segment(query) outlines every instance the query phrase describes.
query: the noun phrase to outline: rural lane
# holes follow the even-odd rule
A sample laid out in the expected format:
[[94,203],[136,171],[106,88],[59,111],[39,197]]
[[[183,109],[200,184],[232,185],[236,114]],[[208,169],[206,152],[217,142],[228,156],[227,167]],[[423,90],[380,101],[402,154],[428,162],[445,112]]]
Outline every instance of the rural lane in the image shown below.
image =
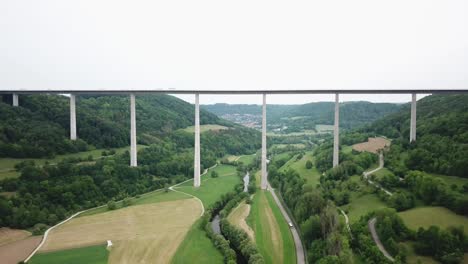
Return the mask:
[[387,195],[392,196],[393,194],[389,191],[384,188],[377,183],[371,180],[370,180],[368,176],[378,171],[384,167],[384,158],[382,153],[380,153],[379,156],[379,165],[376,169],[369,171],[363,173],[364,178],[371,184],[379,188],[387,194]]
[[371,233],[372,237],[374,241],[377,245],[379,249],[384,255],[386,258],[393,262],[395,261],[393,257],[388,253],[383,245],[380,240],[376,231],[375,226],[377,220],[374,216],[374,218],[370,219],[368,223],[368,226]]
[[[305,254],[302,242],[298,232],[296,228],[290,228],[294,241],[295,245],[297,262],[299,264],[305,264]],[[280,201],[271,185],[268,182],[268,189],[272,195],[282,214],[285,219],[286,219],[287,223],[292,223],[291,219],[287,212]]]

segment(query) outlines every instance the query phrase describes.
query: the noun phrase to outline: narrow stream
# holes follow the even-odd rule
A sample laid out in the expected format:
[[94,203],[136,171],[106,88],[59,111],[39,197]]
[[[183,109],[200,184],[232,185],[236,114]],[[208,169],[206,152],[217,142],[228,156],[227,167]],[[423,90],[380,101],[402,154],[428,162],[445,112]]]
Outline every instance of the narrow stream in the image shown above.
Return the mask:
[[[211,223],[212,230],[217,234],[221,234],[220,225],[220,218],[218,213],[213,219]],[[250,179],[250,175],[248,171],[244,177],[243,176],[244,188],[244,192],[247,192]]]

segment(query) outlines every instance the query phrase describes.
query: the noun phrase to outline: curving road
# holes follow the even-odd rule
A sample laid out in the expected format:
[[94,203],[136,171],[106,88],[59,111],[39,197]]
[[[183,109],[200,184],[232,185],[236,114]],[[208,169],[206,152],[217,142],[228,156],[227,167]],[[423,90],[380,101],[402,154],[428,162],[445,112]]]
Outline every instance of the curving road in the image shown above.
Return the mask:
[[373,239],[376,244],[381,252],[383,253],[386,258],[393,262],[395,261],[393,257],[388,253],[383,245],[380,240],[376,231],[375,226],[377,220],[374,216],[374,218],[370,219],[368,223],[368,226],[371,233]]
[[[295,245],[296,253],[297,264],[305,264],[305,257],[303,245],[300,237],[298,232],[296,228],[290,228],[294,241]],[[274,190],[268,182],[268,189],[272,195],[281,212],[287,223],[292,223],[291,219],[287,212],[284,208],[282,204],[276,194]]]
[[380,153],[379,156],[379,165],[376,169],[369,171],[363,173],[364,178],[371,184],[385,192],[387,195],[392,196],[393,194],[389,191],[384,188],[377,183],[371,180],[370,180],[368,176],[376,172],[384,167],[384,158],[382,153]]

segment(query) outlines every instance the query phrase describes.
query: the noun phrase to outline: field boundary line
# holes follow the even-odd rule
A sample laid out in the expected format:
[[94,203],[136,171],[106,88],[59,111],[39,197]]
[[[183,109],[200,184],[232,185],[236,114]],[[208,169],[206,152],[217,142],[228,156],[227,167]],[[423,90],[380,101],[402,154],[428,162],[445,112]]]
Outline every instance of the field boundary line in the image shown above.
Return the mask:
[[[193,195],[177,190],[173,189],[176,187],[180,185],[194,179],[189,179],[187,180],[182,182],[174,185],[170,187],[169,186],[169,190],[187,195],[194,198],[199,201],[200,205],[201,203],[202,211],[200,217],[201,217],[204,215],[205,209],[202,201],[197,197]],[[215,168],[218,164],[217,162],[216,164],[209,168],[204,171],[200,176],[203,176],[207,174],[209,170]]]

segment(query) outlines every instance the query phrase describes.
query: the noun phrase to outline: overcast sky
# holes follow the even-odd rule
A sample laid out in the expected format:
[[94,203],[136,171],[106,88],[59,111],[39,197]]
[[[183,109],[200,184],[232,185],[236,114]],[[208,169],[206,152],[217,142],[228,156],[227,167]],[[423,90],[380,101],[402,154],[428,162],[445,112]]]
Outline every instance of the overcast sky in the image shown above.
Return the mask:
[[[26,1],[2,0],[0,4],[0,89],[41,88],[56,89],[145,88],[208,89],[438,89],[468,89],[468,0],[405,0],[383,1],[374,0],[332,1],[219,1],[115,1],[94,0],[66,1],[34,0]],[[334,99],[329,95],[318,96],[291,95],[269,97],[268,103],[299,103]],[[201,96],[201,103],[227,102],[232,103],[260,103],[260,96]],[[341,96],[343,100],[358,100],[402,102],[410,100],[410,95]],[[192,102],[193,96],[181,96]]]

